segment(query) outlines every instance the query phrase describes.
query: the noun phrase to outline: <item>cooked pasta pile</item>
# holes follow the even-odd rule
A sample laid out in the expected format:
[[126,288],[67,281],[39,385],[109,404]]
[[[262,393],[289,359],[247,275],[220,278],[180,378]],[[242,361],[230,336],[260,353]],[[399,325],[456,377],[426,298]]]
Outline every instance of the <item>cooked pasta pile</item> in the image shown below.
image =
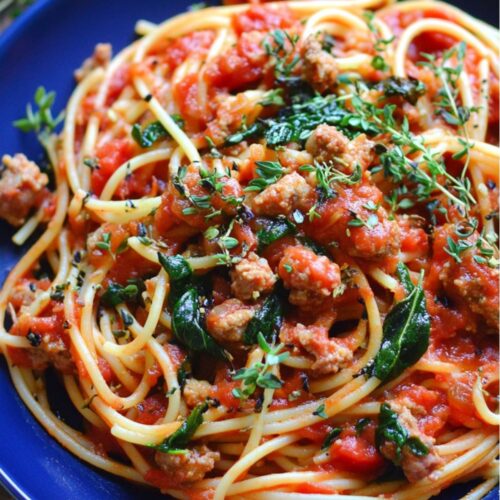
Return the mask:
[[[319,499],[388,497],[397,499],[430,498],[453,483],[481,479],[467,498],[480,498],[498,482],[498,94],[498,31],[445,3],[423,0],[394,3],[381,0],[314,0],[207,8],[191,11],[157,25],[139,20],[136,41],[112,58],[110,47],[102,43],[75,74],[78,83],[66,107],[62,133],[52,133],[60,120],[50,112],[54,96],[40,87],[28,112],[15,126],[39,134],[51,167],[45,171],[21,154],[5,156],[0,188],[0,215],[19,228],[13,239],[18,245],[36,239],[7,278],[0,296],[0,341],[16,390],[37,419],[62,445],[89,464],[132,481],[152,485],[175,498]],[[66,425],[50,407],[44,376],[55,369],[83,422],[79,430]]]

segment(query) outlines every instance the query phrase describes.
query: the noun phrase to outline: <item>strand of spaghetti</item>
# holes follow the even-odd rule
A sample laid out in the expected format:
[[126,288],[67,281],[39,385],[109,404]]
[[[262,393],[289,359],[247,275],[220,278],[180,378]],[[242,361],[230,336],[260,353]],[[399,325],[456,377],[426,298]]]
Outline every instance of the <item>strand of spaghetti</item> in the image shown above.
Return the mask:
[[12,380],[17,391],[24,403],[39,422],[46,430],[50,434],[62,445],[72,453],[86,462],[108,472],[136,482],[143,482],[142,476],[134,469],[115,461],[101,456],[90,450],[66,434],[59,426],[60,421],[54,416],[40,405],[30,393],[25,385],[19,372],[18,368],[11,366],[9,361],[9,368]]
[[377,16],[383,16],[388,12],[392,10],[396,10],[400,12],[405,12],[418,8],[419,12],[425,13],[427,10],[431,10],[432,12],[441,11],[447,14],[453,19],[470,31],[485,43],[487,43],[493,50],[497,50],[498,38],[498,30],[492,26],[482,21],[471,16],[454,6],[440,1],[428,0],[408,0],[403,3],[395,3],[377,12]]
[[76,156],[74,148],[75,141],[76,117],[78,110],[84,97],[101,81],[104,76],[104,72],[102,68],[98,68],[93,71],[83,80],[78,85],[72,94],[68,102],[63,133],[63,155],[66,171],[71,189],[74,193],[81,188],[81,182],[78,173]]
[[[91,379],[97,393],[103,400],[113,408],[126,409],[136,405],[145,398],[150,389],[149,378],[147,370],[144,371],[141,381],[134,392],[127,397],[121,397],[116,395],[110,388],[106,382],[99,368],[96,360],[92,355],[87,346],[73,318],[75,317],[75,299],[73,294],[66,294],[64,305],[65,316],[68,320],[70,324],[69,333],[72,345]],[[70,285],[75,287],[76,270],[70,278]]]
[[472,397],[475,408],[477,412],[483,421],[491,425],[500,426],[500,415],[491,411],[486,402],[484,396],[483,390],[482,381],[480,376],[478,376],[474,384],[472,393]]
[[498,478],[493,478],[485,481],[480,484],[474,488],[467,494],[460,499],[462,500],[480,500],[499,483]]
[[173,149],[168,147],[144,153],[129,160],[118,167],[106,183],[101,193],[100,198],[101,200],[106,201],[110,200],[121,182],[129,175],[137,169],[149,164],[169,159]]
[[23,245],[36,229],[41,221],[44,215],[45,209],[42,205],[16,232],[11,238],[14,244],[19,246]]
[[326,20],[336,23],[347,25],[350,29],[365,32],[369,31],[366,23],[359,17],[350,12],[334,8],[329,8],[327,9],[320,10],[315,13],[306,21],[303,31],[301,35],[301,39],[304,40],[316,31],[316,26],[320,23]]
[[249,500],[302,500],[300,499],[308,500],[372,500],[375,498],[370,496],[350,495],[335,494],[305,493],[290,492],[270,491],[250,494],[245,497]]
[[77,410],[88,422],[101,429],[107,429],[105,423],[99,418],[97,414],[88,407],[88,401],[84,400],[73,376],[69,375],[65,375],[63,378],[65,388],[74,406]]
[[379,484],[374,484],[363,487],[355,490],[355,496],[361,495],[376,496],[384,496],[399,490],[403,486],[407,483],[404,481],[390,481]]
[[103,221],[121,224],[140,219],[148,215],[159,207],[161,200],[161,196],[150,198],[144,198],[132,200],[118,201],[103,201],[95,198],[91,198],[85,201],[85,209],[92,212]]
[[173,363],[165,349],[154,339],[151,339],[147,344],[148,348],[155,358],[162,370],[167,386],[169,395],[168,400],[169,401],[167,410],[162,420],[163,423],[173,422],[180,415],[181,391],[177,376],[177,372]]
[[33,316],[37,316],[46,306],[50,302],[51,290],[55,287],[63,285],[66,281],[70,270],[71,254],[68,242],[68,231],[64,229],[60,233],[58,238],[59,258],[59,265],[57,273],[51,284],[51,288],[47,290],[41,291],[38,293],[32,303],[27,307],[27,314]]
[[472,131],[471,136],[474,140],[485,141],[488,124],[489,106],[490,84],[490,67],[487,59],[482,59],[479,63],[478,70],[478,74],[480,85],[479,100],[477,114],[477,120],[478,128]]
[[136,22],[134,30],[137,35],[142,36],[148,35],[150,33],[154,30],[159,26],[155,23],[142,19],[141,19]]
[[303,484],[307,482],[314,483],[321,483],[321,485],[335,489],[350,489],[366,483],[358,480],[350,479],[338,478],[339,472],[294,471],[285,473],[272,474],[244,480],[231,485],[228,489],[227,494],[229,496],[245,494],[257,490],[268,490],[280,486]]
[[258,461],[264,457],[300,439],[300,435],[290,434],[291,435],[282,436],[274,438],[259,446],[235,463],[226,473],[221,479],[214,493],[214,500],[223,500],[227,494],[227,490],[236,479]]
[[[261,440],[262,436],[265,419],[268,409],[272,402],[274,391],[272,388],[265,388],[263,395],[262,408],[260,412],[255,415],[255,419],[249,438],[240,458],[243,457],[256,448],[257,448]],[[279,374],[276,366],[274,366],[271,372],[275,377]],[[254,367],[255,361],[251,360],[247,365]],[[262,357],[262,352],[260,348],[255,350],[261,351],[259,356]]]
[[492,435],[488,436],[486,435],[479,445],[447,463],[433,474],[432,480],[428,478],[424,479],[413,484],[409,487],[404,488],[394,495],[394,499],[403,500],[412,498],[427,491],[431,493],[439,490],[442,485],[450,482],[460,475],[467,471],[475,468],[477,464],[484,456],[490,452],[492,448],[497,446],[497,435]]
[[105,311],[101,313],[100,324],[99,322],[100,329],[98,329],[94,319],[93,331],[96,348],[98,355],[104,358],[108,362],[112,369],[114,374],[120,383],[130,392],[136,391],[139,382],[136,377],[128,370],[126,366],[122,363],[123,359],[112,355],[105,351],[102,347],[105,339],[112,341],[116,341],[111,330],[110,317]]
[[[66,213],[69,195],[68,187],[63,178],[63,173],[59,168],[54,167],[56,182],[56,197],[57,201],[54,215],[52,219],[48,224],[46,229],[34,245],[24,255],[10,272],[6,279],[0,292],[0,343],[4,346],[8,346],[26,348],[30,346],[26,338],[12,335],[6,332],[5,327],[5,313],[9,298],[10,292],[15,286],[18,281],[30,270],[33,265],[53,242],[56,237],[60,234]],[[50,156],[51,165],[56,165],[56,158]]]
[[89,351],[94,358],[96,355],[96,348],[93,336],[93,322],[94,300],[97,288],[105,278],[108,271],[111,266],[111,262],[101,266],[99,269],[87,271],[85,280],[80,289],[80,299],[83,304],[80,317],[80,331]]
[[364,354],[349,368],[342,372],[326,378],[311,382],[311,390],[315,393],[328,391],[350,381],[353,377],[373,359],[379,350],[382,340],[382,324],[378,307],[375,297],[366,277],[358,266],[349,264],[356,271],[353,277],[354,285],[358,287],[360,295],[364,302],[368,318],[369,336],[368,345]]
[[435,19],[422,19],[413,23],[407,28],[403,32],[397,44],[395,52],[394,71],[395,76],[406,77],[406,59],[411,42],[419,35],[427,31],[433,31],[443,33],[459,40],[465,41],[467,45],[474,48],[481,57],[491,57],[490,51],[474,36],[463,28],[448,21]]
[[104,350],[112,354],[120,357],[134,354],[144,347],[153,334],[157,326],[163,305],[167,292],[168,276],[163,268],[158,275],[151,305],[145,324],[142,328],[136,321],[129,327],[130,331],[135,335],[134,341],[121,345],[107,341],[103,345]]
[[478,444],[484,439],[484,433],[480,430],[473,430],[455,439],[444,444],[439,445],[435,447],[437,453],[441,456],[451,455],[459,453],[469,449]]

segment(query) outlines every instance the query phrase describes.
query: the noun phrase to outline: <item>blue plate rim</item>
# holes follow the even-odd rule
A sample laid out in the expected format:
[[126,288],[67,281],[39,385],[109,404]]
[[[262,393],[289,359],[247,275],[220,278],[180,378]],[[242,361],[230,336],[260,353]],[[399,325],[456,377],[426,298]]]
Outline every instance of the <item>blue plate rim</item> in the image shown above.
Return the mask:
[[[39,15],[49,8],[55,7],[59,4],[63,3],[68,0],[38,0],[33,4],[28,6],[26,10],[9,25],[0,35],[0,59],[4,53],[9,51],[11,45],[13,44],[23,31],[29,30],[30,25],[34,22]],[[4,467],[0,465],[0,483],[5,489],[9,493],[16,498],[20,498],[24,500],[30,500],[30,497],[22,486],[18,481],[14,480]],[[485,495],[484,500],[492,500],[497,497],[499,493],[498,486],[496,486]],[[36,418],[30,413],[31,418],[36,422]],[[24,403],[19,399],[19,404],[24,405]],[[447,494],[445,489],[442,493]],[[93,466],[85,463],[89,467]]]

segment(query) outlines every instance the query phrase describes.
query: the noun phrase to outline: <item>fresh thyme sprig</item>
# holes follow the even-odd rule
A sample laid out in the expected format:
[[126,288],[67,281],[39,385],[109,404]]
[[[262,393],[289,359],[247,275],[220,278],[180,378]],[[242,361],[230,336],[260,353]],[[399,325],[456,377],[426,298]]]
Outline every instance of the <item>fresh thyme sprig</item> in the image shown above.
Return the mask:
[[64,112],[60,113],[54,118],[51,109],[54,103],[56,95],[54,91],[47,93],[44,87],[40,85],[37,89],[34,95],[35,106],[39,109],[35,109],[30,102],[26,107],[26,117],[17,120],[13,122],[13,126],[24,132],[35,132],[39,141],[44,148],[48,149],[50,136],[54,131],[57,126],[64,118]]
[[241,387],[233,389],[232,393],[236,398],[244,400],[251,396],[256,390],[259,387],[264,389],[269,388],[276,389],[282,387],[283,383],[277,376],[271,373],[272,367],[277,366],[289,356],[289,352],[281,352],[284,346],[280,344],[276,346],[269,345],[260,331],[258,337],[258,343],[260,347],[266,355],[265,363],[256,363],[249,368],[243,368],[236,371],[232,377],[233,380],[242,380]]
[[[425,53],[420,53],[426,60],[418,64],[429,69],[440,80],[442,87],[438,93],[438,100],[434,102],[436,108],[436,114],[440,115],[448,124],[458,127],[465,139],[458,139],[464,148],[453,156],[454,160],[467,156],[461,174],[461,180],[465,179],[466,174],[470,161],[470,151],[473,146],[466,125],[472,112],[476,112],[477,108],[468,108],[457,104],[459,93],[457,86],[458,81],[462,72],[463,68],[466,51],[466,45],[463,41],[443,53],[441,62],[439,64],[436,55]],[[452,59],[456,59],[455,67],[452,64]]]
[[299,38],[298,35],[291,35],[286,30],[277,29],[270,32],[270,34],[264,39],[263,46],[266,54],[274,59],[275,77],[289,77],[295,67],[300,62],[300,57],[296,54],[292,56]]
[[[415,195],[422,200],[428,198],[433,191],[439,190],[455,204],[461,207],[466,211],[476,202],[470,191],[470,181],[466,178],[455,178],[447,170],[441,157],[424,144],[423,138],[415,136],[411,133],[408,121],[405,117],[401,125],[397,124],[393,114],[396,107],[392,105],[387,105],[382,108],[378,108],[373,104],[362,99],[360,95],[354,95],[351,102],[355,110],[360,114],[363,119],[370,121],[377,126],[381,134],[390,134],[394,146],[390,148],[380,145],[379,149],[381,163],[386,175],[392,176],[396,182],[401,182],[405,177],[417,184]],[[429,173],[419,167],[419,164],[412,160],[407,156],[416,153],[422,153],[422,163],[427,165]],[[451,188],[457,193],[456,195],[438,181],[438,176],[443,176]]]

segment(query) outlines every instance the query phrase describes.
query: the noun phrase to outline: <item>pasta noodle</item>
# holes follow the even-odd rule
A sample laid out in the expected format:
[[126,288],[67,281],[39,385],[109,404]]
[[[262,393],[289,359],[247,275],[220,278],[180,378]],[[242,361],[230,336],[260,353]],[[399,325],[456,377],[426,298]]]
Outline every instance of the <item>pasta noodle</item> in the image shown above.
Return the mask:
[[[39,237],[7,277],[0,294],[0,345],[19,395],[42,426],[64,446],[87,463],[128,480],[153,486],[174,498],[257,499],[429,498],[453,483],[477,480],[467,499],[481,498],[498,483],[498,166],[498,30],[445,3],[421,0],[394,3],[388,0],[307,0],[205,8],[185,13],[157,25],[141,19],[135,27],[140,38],[111,59],[109,46],[101,44],[76,74],[78,83],[68,103],[62,132],[56,137],[51,114],[41,108],[51,95],[37,90],[40,136],[54,174],[55,189],[36,165],[21,154],[3,158],[5,172],[0,180],[0,215],[18,227],[12,241],[19,245]],[[59,420],[48,400],[45,371],[54,369],[85,425],[75,430]]]

